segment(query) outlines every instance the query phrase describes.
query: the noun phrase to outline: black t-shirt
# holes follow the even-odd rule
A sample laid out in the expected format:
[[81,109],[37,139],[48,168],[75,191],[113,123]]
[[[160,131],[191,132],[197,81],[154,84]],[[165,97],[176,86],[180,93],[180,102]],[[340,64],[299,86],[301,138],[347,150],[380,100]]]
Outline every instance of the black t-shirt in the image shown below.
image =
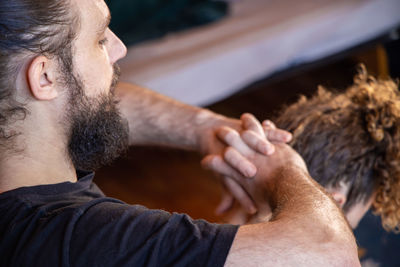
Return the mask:
[[99,188],[92,182],[93,174],[87,174],[75,183],[68,182],[57,184],[20,188],[0,194],[0,266],[223,266],[237,230],[237,226],[210,224],[203,220],[193,220],[184,214],[172,214],[158,210],[150,210],[138,205],[129,205],[115,199],[105,197]]

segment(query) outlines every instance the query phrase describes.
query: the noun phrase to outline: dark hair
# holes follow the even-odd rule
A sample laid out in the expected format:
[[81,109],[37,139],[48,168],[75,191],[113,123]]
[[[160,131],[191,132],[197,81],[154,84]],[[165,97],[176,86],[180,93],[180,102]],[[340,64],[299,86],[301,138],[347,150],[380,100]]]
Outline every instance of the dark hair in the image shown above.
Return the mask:
[[18,103],[13,96],[15,91],[17,74],[25,61],[38,55],[44,55],[50,57],[55,56],[65,61],[65,57],[71,57],[71,44],[75,34],[78,22],[78,15],[73,16],[72,7],[69,0],[0,0],[0,108],[0,144],[5,145],[4,141],[9,139],[18,134],[6,128],[8,125],[16,121],[24,118],[28,112],[22,103]]
[[354,85],[347,89],[346,93],[332,93],[321,87],[316,95],[309,99],[302,96],[298,102],[288,107],[276,121],[278,127],[292,131],[294,136],[292,145],[303,157],[313,178],[325,187],[338,187],[341,180],[350,186],[346,202],[343,208],[346,213],[357,202],[369,200],[374,193],[376,193],[373,203],[374,211],[381,216],[384,229],[398,231],[400,219],[400,96],[397,84],[391,80],[377,80],[367,74],[365,67],[361,66],[359,74],[354,78]]

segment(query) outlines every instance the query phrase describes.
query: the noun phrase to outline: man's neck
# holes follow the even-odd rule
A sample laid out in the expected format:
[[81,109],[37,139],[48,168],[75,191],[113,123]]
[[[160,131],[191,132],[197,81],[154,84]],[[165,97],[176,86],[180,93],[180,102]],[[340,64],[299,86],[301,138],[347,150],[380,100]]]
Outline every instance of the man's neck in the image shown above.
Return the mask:
[[16,152],[2,151],[0,161],[0,193],[21,187],[60,183],[69,181],[76,182],[77,178],[75,169],[71,161],[68,157],[66,147],[61,140],[31,136],[28,138],[25,137],[23,142],[25,145],[21,147],[21,151]]

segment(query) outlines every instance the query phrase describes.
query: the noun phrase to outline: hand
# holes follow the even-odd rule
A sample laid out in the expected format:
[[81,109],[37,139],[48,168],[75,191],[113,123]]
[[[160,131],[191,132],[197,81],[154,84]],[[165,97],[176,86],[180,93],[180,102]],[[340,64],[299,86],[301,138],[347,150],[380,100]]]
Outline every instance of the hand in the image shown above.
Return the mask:
[[[245,224],[251,224],[269,221],[272,217],[272,211],[275,207],[277,203],[271,203],[268,196],[273,192],[277,181],[274,179],[276,175],[276,171],[287,166],[296,167],[307,173],[307,170],[304,162],[295,151],[285,144],[280,144],[276,146],[276,152],[271,156],[266,156],[264,161],[256,158],[261,156],[260,154],[255,156],[252,162],[259,161],[265,168],[260,168],[254,180],[244,180],[241,184],[235,183],[234,186],[239,188],[246,193],[256,206],[258,212],[254,213],[250,213],[246,210],[243,209],[243,205],[236,205],[232,196],[227,193],[224,196],[223,201],[220,205],[226,215],[225,220],[232,224],[242,225]],[[254,164],[258,167],[257,163]],[[237,192],[240,189],[236,189]]]
[[[244,138],[246,138],[247,145],[244,147],[249,147],[255,151],[267,155],[274,153],[274,146],[271,142],[282,142],[286,143],[291,141],[292,137],[291,133],[280,129],[277,129],[273,123],[268,120],[264,121],[262,126],[258,123],[254,123],[254,121],[259,122],[253,115],[247,113],[242,115],[240,120],[228,118],[202,109],[201,115],[196,119],[204,122],[200,123],[202,126],[197,130],[198,136],[199,151],[205,155],[218,154],[222,155],[222,151],[226,148],[226,143],[218,137],[218,132],[220,128],[225,126],[233,129],[240,133],[244,133]],[[246,168],[248,161],[244,159],[245,164],[241,167],[237,166],[236,170],[244,176],[248,177],[252,177],[256,174],[251,163],[250,168]],[[259,134],[254,135],[252,131]]]
[[[257,211],[253,201],[249,196],[236,181],[243,179],[253,177],[256,172],[256,167],[239,153],[233,153],[229,154],[229,160],[236,163],[231,164],[223,159],[222,155],[227,146],[223,135],[224,127],[229,126],[241,132],[241,137],[247,142],[236,142],[239,136],[235,131],[236,136],[232,136],[230,139],[236,146],[240,146],[241,150],[255,151],[267,155],[272,154],[275,150],[274,145],[270,142],[287,142],[291,140],[291,134],[285,131],[276,128],[272,122],[268,121],[264,121],[262,127],[255,118],[255,117],[249,114],[243,114],[240,121],[226,118],[221,116],[217,122],[214,121],[213,125],[208,127],[203,139],[203,153],[213,154],[213,156],[207,156],[202,160],[203,165],[207,168],[212,165],[211,169],[223,169],[225,176],[222,180],[223,185],[227,192],[217,210],[217,213],[221,213],[230,208],[233,203],[234,199],[238,200],[248,213],[253,214]],[[220,157],[213,157],[216,155],[220,155]],[[268,136],[269,140],[265,138]]]
[[[257,213],[250,214],[246,211],[241,210],[237,208],[232,217],[232,213],[230,213],[232,220],[229,222],[237,224],[253,223],[269,221],[272,215],[272,211],[276,208],[277,203],[270,200],[269,196],[274,194],[279,179],[276,179],[278,172],[288,167],[292,168],[294,167],[303,172],[307,173],[307,169],[303,160],[292,148],[285,144],[277,144],[275,153],[270,156],[265,156],[258,153],[251,155],[245,155],[258,167],[258,172],[254,179],[242,179],[240,183],[241,184],[235,183],[235,187],[240,187],[254,202],[257,208]],[[215,168],[214,171],[218,171]],[[226,156],[228,152],[224,155]]]
[[[247,130],[242,132],[241,137],[239,135],[235,130],[227,127],[222,127],[218,130],[217,135],[228,144],[232,147],[227,149],[222,160],[221,156],[212,155],[208,156],[203,162],[209,168],[221,173],[226,176],[230,176],[235,178],[236,182],[228,178],[224,178],[225,184],[229,189],[241,203],[243,207],[250,204],[245,201],[253,200],[243,188],[243,184],[240,178],[230,172],[228,167],[223,164],[233,166],[242,164],[240,157],[246,157],[255,160],[260,153],[258,153],[248,148],[244,142],[253,146],[258,143],[259,137],[254,137],[257,135],[261,136],[263,132],[273,134],[277,131],[266,131],[265,128],[275,128],[273,124],[269,122],[264,122],[264,131],[260,130],[261,127],[256,119],[251,116],[246,115],[242,117],[243,123]],[[275,163],[284,162],[290,162],[290,157],[286,160],[285,157],[290,156],[293,157],[293,162],[305,169],[305,165],[302,159],[290,147],[286,146],[287,147],[280,150],[290,150],[288,155],[280,151],[275,159],[279,158],[279,160],[275,160]],[[220,212],[228,210],[233,205],[233,199],[232,195],[225,195],[219,209]],[[274,161],[270,160],[270,164],[259,163],[256,167],[260,168],[267,166],[269,167],[261,172],[264,177],[269,176],[268,171],[274,171]],[[270,213],[268,206],[262,208],[261,213],[257,214],[263,218],[268,217]],[[264,205],[265,201],[259,201],[258,205]],[[249,213],[252,214],[248,209],[245,210]],[[251,195],[254,196],[254,189]],[[219,164],[215,164],[215,162],[219,162]]]

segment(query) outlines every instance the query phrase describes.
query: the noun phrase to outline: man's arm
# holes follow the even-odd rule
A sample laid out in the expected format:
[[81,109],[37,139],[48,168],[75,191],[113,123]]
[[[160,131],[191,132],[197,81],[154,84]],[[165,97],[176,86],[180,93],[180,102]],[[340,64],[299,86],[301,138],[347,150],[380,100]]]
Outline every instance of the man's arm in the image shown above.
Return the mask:
[[[119,100],[119,108],[123,116],[128,119],[130,134],[130,145],[164,145],[178,148],[194,150],[209,154],[211,150],[216,151],[223,148],[223,144],[215,137],[215,130],[223,125],[228,126],[240,132],[243,125],[240,120],[228,118],[205,109],[188,105],[167,97],[145,88],[136,85],[120,82],[116,89],[116,95]],[[269,141],[284,142],[290,141],[291,136],[288,132],[277,129],[267,129],[270,139],[260,138],[257,147],[252,147],[257,151],[267,153],[272,152],[273,146]]]
[[[125,83],[118,83],[115,93],[119,103],[119,108],[123,117],[128,120],[131,145],[161,145],[198,151],[204,154],[221,154],[225,146],[222,142],[219,141],[215,133],[215,129],[222,125],[228,125],[240,131],[241,125],[240,120],[235,120],[224,117],[207,110],[185,104],[162,95],[150,90],[136,85]],[[246,193],[240,191],[238,192],[232,192],[235,197],[242,205],[245,210],[250,213],[255,213],[255,207],[252,200],[248,197]],[[229,168],[231,174],[235,174],[237,177],[241,174],[245,176],[251,177],[255,175],[256,169],[252,163],[243,161],[243,164],[237,170]],[[263,146],[271,146],[270,142],[264,142]]]
[[[129,125],[131,145],[162,145],[184,149],[194,150],[206,154],[221,154],[226,146],[220,141],[216,135],[216,130],[222,125],[229,126],[241,132],[242,125],[241,121],[236,119],[231,119],[208,110],[188,105],[167,97],[145,88],[131,84],[123,83],[119,83],[115,91],[119,104],[119,108],[123,117],[127,118]],[[269,139],[261,138],[254,144],[253,150],[268,154],[273,152],[274,146],[268,141],[286,142],[290,141],[291,136],[288,132],[277,129],[266,128],[265,132],[269,137]],[[231,173],[226,176],[237,179],[242,179],[245,177],[253,177],[256,172],[255,166],[250,162],[244,159],[237,168],[225,167]],[[254,213],[255,209],[254,204],[244,191],[236,190],[233,194],[245,209],[248,213]]]
[[303,170],[291,167],[282,167],[275,171],[273,175],[276,182],[272,190],[267,190],[268,200],[273,204],[273,219],[267,222],[240,227],[232,245],[225,266],[341,266],[359,266],[356,244],[352,233],[341,212],[331,199],[321,189]]
[[187,105],[142,87],[125,83],[119,83],[116,92],[116,96],[120,99],[119,107],[123,116],[128,119],[130,131],[130,145],[161,145],[172,146],[185,149],[198,150],[202,149],[197,131],[211,125],[219,119],[215,114],[206,110],[196,107]]
[[[232,156],[233,154],[240,153],[254,163],[258,170],[256,177],[252,180],[243,180],[241,184],[256,202],[260,206],[268,203],[272,211],[272,219],[266,218],[265,222],[240,227],[234,241],[226,262],[226,266],[355,266],[359,266],[356,244],[351,230],[341,211],[330,197],[309,175],[305,164],[300,155],[287,145],[283,144],[275,144],[276,152],[270,156],[265,156],[243,146],[243,140],[250,140],[240,135],[232,129],[222,127],[217,134],[230,146],[223,155],[225,161],[232,165],[238,164]],[[224,170],[213,164],[220,156],[209,155],[203,163],[211,169],[225,175]],[[248,125],[257,125],[257,121],[247,118]]]

